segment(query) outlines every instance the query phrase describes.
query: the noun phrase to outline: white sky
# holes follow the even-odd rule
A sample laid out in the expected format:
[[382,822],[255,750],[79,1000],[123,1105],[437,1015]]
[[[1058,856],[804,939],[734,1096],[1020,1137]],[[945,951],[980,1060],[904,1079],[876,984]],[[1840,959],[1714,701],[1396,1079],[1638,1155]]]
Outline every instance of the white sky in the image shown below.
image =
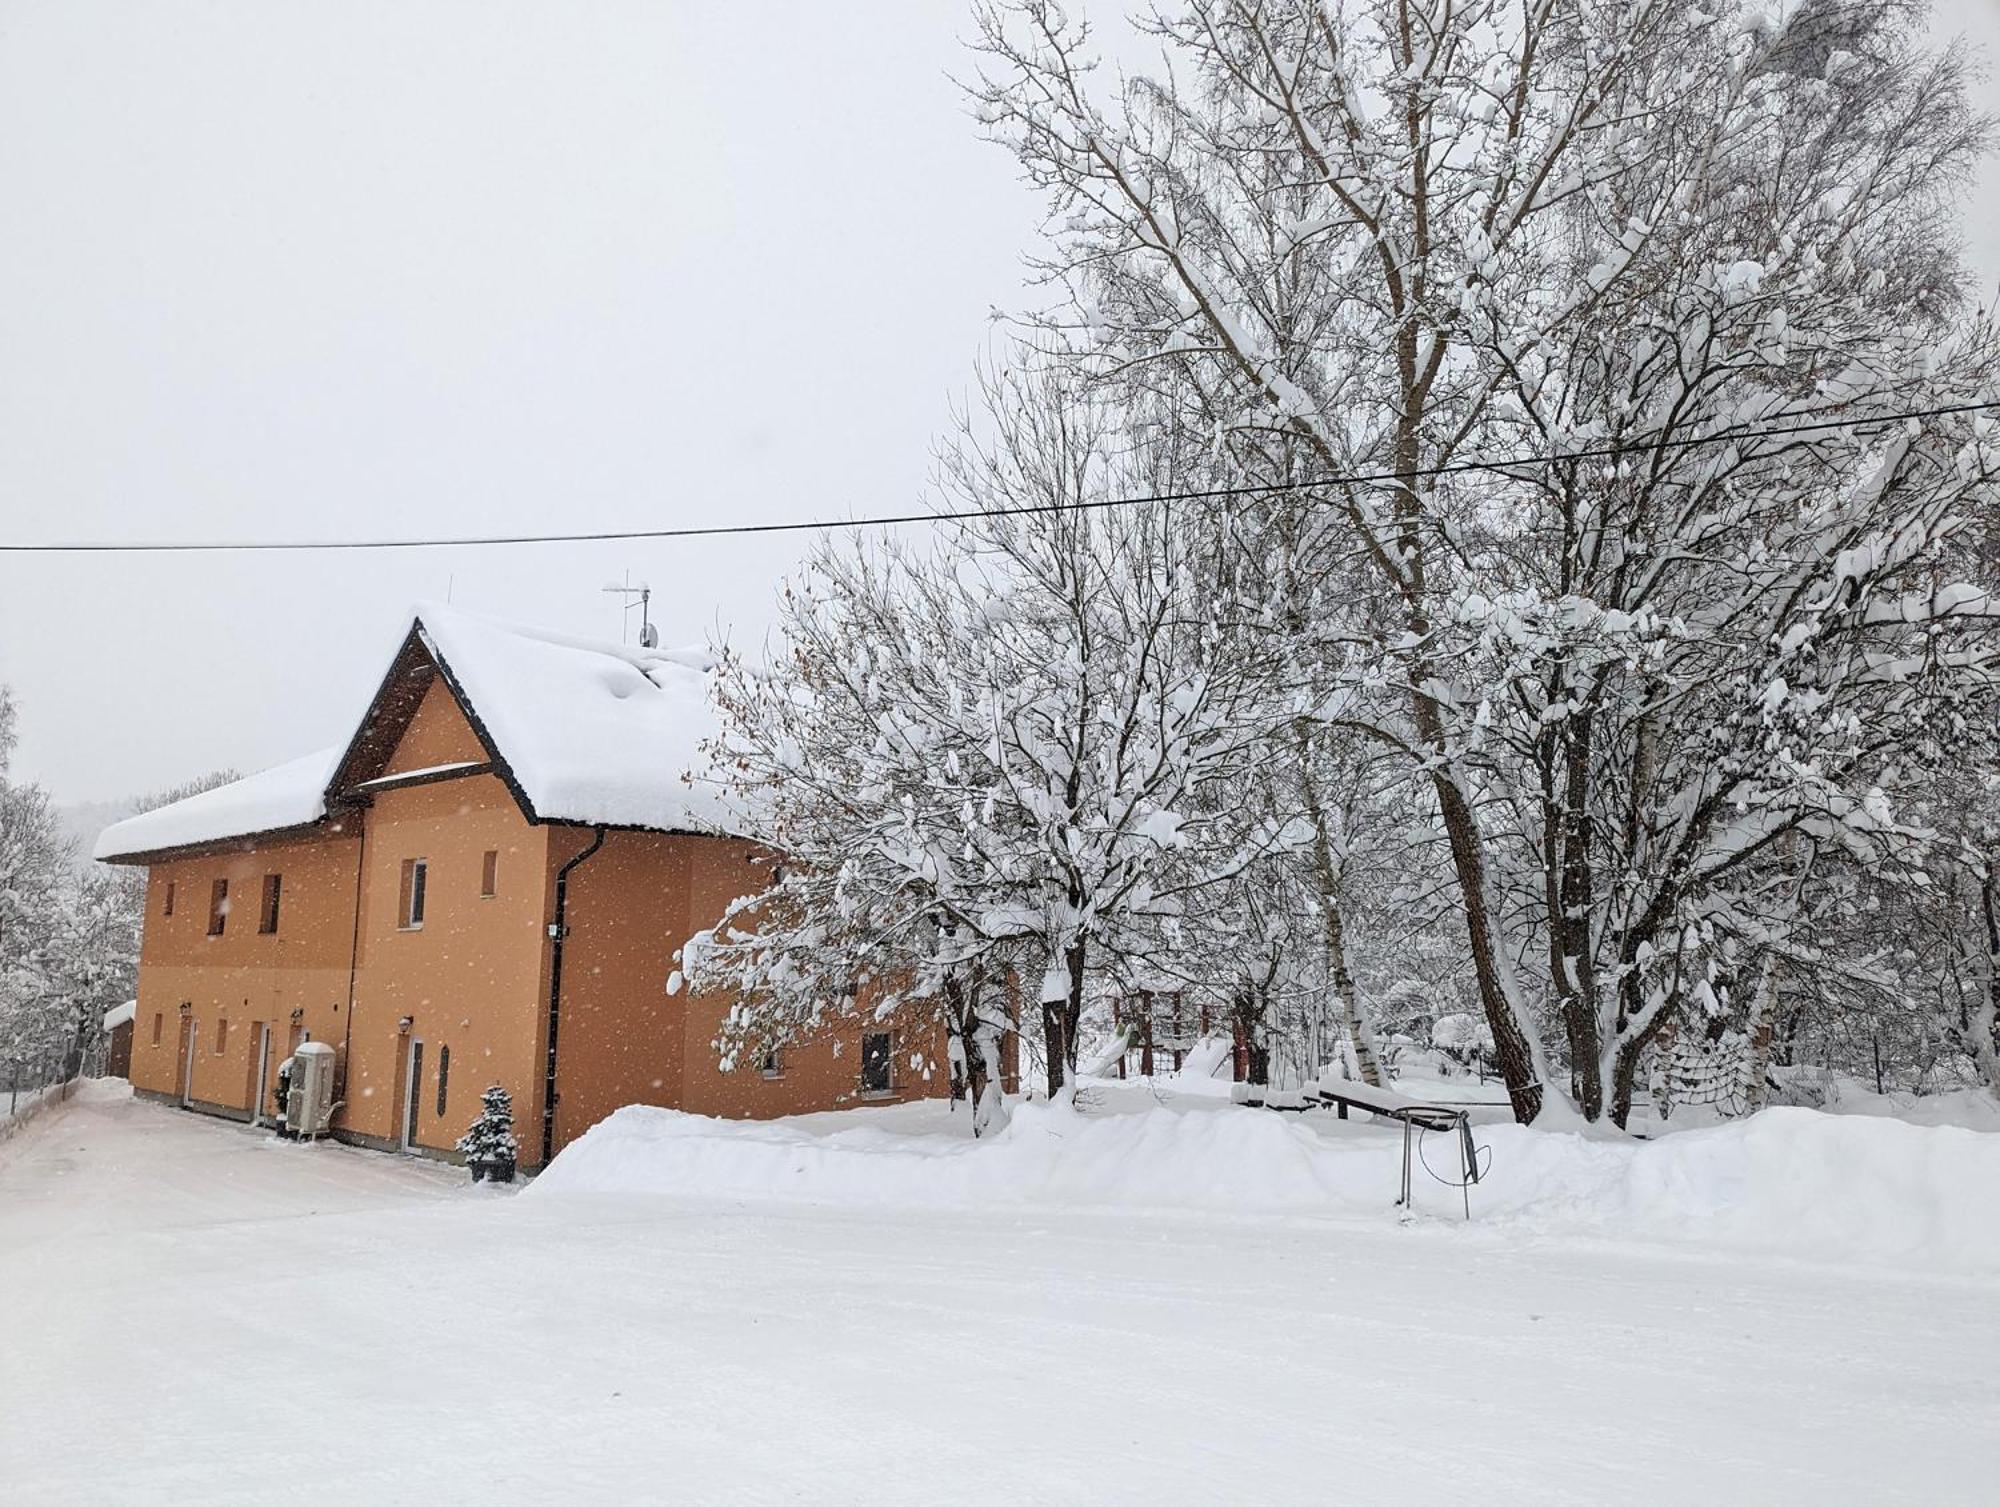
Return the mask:
[[[990,334],[989,310],[1024,303],[1019,259],[1039,212],[1000,150],[979,142],[945,71],[964,67],[961,0],[868,0],[863,4],[218,0],[0,3],[0,535],[10,539],[369,536],[666,526],[906,509],[919,500],[933,441]],[[761,639],[774,586],[800,547],[783,540],[311,555],[0,557],[0,672],[22,704],[16,771],[71,801],[119,798],[226,764],[252,770],[345,737],[415,599],[431,596],[537,623],[617,636],[618,608],[598,588],[626,571],[651,582],[664,639],[692,643],[719,625]],[[1985,282],[2000,285],[2000,174],[1987,173],[1968,223],[1968,249]],[[1941,0],[1939,29],[2000,56],[2000,0]]]

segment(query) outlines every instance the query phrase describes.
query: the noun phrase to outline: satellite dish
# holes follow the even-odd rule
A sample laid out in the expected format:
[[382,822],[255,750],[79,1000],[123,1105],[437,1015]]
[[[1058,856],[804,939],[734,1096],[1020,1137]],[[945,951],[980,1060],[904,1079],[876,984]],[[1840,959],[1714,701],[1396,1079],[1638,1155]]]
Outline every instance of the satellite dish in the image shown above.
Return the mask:
[[642,648],[653,649],[658,647],[659,637],[657,628],[648,622],[642,625],[639,637],[639,644]]

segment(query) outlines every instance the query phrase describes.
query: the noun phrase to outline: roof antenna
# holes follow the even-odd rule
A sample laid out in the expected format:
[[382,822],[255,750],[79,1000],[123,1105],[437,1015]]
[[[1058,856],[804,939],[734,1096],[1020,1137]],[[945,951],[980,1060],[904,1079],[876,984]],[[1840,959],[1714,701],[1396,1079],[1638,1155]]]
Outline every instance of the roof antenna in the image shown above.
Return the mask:
[[629,568],[622,583],[610,583],[601,589],[606,593],[620,595],[625,598],[621,620],[621,644],[626,642],[626,621],[633,606],[639,606],[642,618],[638,641],[640,647],[648,649],[658,648],[658,630],[651,624],[649,610],[650,588],[647,583],[631,584]]

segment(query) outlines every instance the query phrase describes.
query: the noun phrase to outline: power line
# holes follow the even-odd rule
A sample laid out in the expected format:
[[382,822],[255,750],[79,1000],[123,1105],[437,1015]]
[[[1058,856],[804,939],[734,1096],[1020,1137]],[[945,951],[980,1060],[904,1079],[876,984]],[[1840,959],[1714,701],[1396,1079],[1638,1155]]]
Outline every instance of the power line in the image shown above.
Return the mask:
[[2000,408],[1999,399],[1859,418],[1839,418],[1656,441],[1646,444],[1462,461],[1421,468],[1340,474],[1312,479],[1087,500],[1075,503],[740,524],[721,524],[655,529],[363,540],[83,542],[0,543],[0,554],[277,552],[383,550],[688,539],[764,535],[990,519],[1168,503],[1219,500],[1328,487],[1370,485],[1473,472],[1505,473],[1533,466],[1605,459],[1625,459],[1644,454],[1836,429],[1865,429]]

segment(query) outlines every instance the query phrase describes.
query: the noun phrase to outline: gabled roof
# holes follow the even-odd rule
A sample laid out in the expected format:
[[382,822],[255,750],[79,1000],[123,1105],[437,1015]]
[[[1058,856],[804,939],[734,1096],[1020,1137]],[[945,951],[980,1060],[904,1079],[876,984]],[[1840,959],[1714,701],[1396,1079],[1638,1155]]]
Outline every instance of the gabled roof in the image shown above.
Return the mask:
[[532,820],[633,827],[665,831],[715,831],[721,826],[722,809],[715,786],[682,778],[703,764],[699,746],[714,725],[706,694],[712,662],[703,652],[624,647],[518,625],[427,604],[418,609],[415,629]]
[[383,764],[434,676],[441,676],[529,820],[682,832],[713,832],[726,827],[719,789],[683,776],[703,766],[700,745],[713,725],[707,699],[708,657],[700,652],[631,648],[520,626],[432,604],[417,607],[399,651],[348,742],[111,826],[97,839],[96,858],[119,859],[311,826],[349,794],[380,780]]

